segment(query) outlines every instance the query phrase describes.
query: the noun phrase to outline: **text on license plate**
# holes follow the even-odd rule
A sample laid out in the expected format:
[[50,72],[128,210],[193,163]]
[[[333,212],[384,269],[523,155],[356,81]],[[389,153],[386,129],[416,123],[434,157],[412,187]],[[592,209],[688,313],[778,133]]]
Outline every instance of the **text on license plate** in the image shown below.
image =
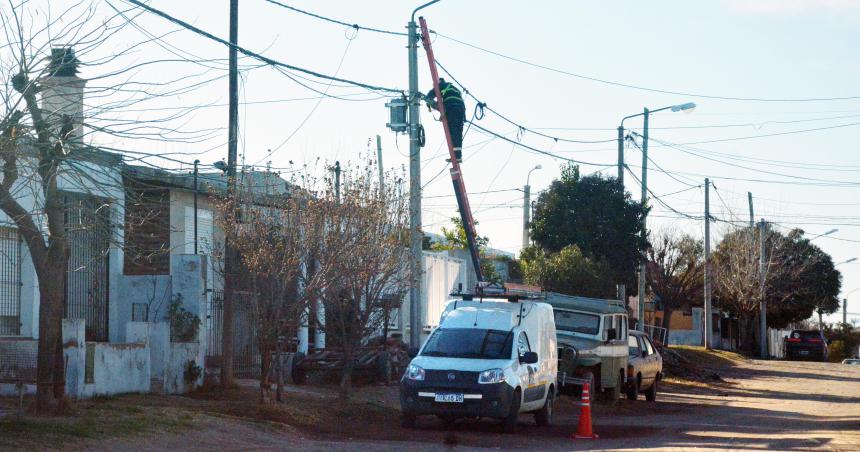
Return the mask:
[[452,403],[463,403],[464,399],[464,395],[461,393],[437,393],[435,396],[435,402]]

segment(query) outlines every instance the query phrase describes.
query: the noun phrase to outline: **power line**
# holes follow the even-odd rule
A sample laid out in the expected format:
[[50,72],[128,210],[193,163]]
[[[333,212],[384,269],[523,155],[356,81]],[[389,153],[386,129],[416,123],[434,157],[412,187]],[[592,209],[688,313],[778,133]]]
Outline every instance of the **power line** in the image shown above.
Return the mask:
[[603,140],[576,140],[563,138],[546,134],[525,126],[511,119],[488,106],[488,104],[475,96],[458,80],[454,77],[452,73],[445,68],[443,64],[437,58],[435,62],[455,83],[461,87],[463,92],[471,97],[477,102],[476,111],[481,111],[479,119],[483,116],[483,109],[488,110],[500,118],[513,125],[519,129],[520,133],[527,132],[553,140],[556,142],[565,142],[583,144],[593,144],[615,142],[616,138]]
[[[685,218],[693,220],[703,220],[705,217],[700,217],[687,214],[679,211],[674,208],[667,203],[663,201],[660,197],[653,193],[653,192],[650,188],[646,187],[647,192],[659,203],[671,211]],[[625,165],[625,168],[628,172],[640,186],[642,185],[641,181],[637,176],[630,168]]]
[[149,12],[165,19],[188,30],[240,52],[247,56],[254,58],[271,66],[295,71],[311,75],[315,77],[349,84],[367,89],[373,91],[379,91],[399,94],[403,94],[402,90],[378,86],[346,79],[330,76],[306,69],[281,62],[246,49],[240,46],[231,44],[231,43],[186,22],[171,16],[140,1],[136,0],[124,0]]
[[470,121],[470,124],[479,130],[485,133],[496,137],[521,148],[562,160],[573,163],[584,165],[606,167],[612,167],[616,164],[607,164],[587,162],[560,156],[551,152],[535,148],[513,140],[497,133],[489,130],[477,124],[473,121]]
[[380,29],[362,26],[357,24],[351,24],[338,20],[296,8],[274,0],[264,0],[267,2],[289,10],[321,20],[340,25],[352,28],[356,30],[364,30],[378,33],[401,36],[407,36],[407,33],[402,32],[398,32]]
[[581,79],[608,85],[644,91],[681,96],[720,100],[762,102],[813,102],[857,100],[860,96],[830,97],[796,98],[768,98],[746,97],[724,96],[658,89],[640,86],[598,78],[593,76],[571,72],[532,62],[500,53],[436,32],[438,36],[471,48],[509,60],[522,64]]

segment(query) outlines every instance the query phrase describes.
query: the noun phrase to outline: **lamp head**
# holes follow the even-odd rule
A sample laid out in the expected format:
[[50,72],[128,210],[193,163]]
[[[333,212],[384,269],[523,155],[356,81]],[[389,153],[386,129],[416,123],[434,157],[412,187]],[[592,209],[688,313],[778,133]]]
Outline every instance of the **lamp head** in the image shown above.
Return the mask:
[[688,102],[690,103],[686,103],[672,106],[670,111],[676,112],[680,111],[691,112],[692,110],[696,108],[696,104],[692,102]]
[[227,164],[222,160],[220,160],[213,163],[213,167],[223,172],[226,172],[227,168]]
[[538,170],[542,169],[542,165],[541,164],[537,164],[539,165],[536,165],[534,169]]

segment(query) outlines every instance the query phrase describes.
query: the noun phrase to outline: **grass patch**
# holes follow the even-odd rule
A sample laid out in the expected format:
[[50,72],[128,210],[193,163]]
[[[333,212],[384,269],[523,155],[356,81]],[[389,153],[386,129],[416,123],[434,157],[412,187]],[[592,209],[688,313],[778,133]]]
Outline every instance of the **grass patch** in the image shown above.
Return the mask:
[[191,428],[194,422],[194,414],[188,411],[171,407],[140,406],[135,402],[140,396],[126,396],[94,399],[75,403],[72,410],[68,415],[48,417],[26,415],[19,418],[12,414],[0,419],[0,449],[14,448],[19,449],[66,448],[81,440],[125,437],[152,431],[178,432]]
[[732,368],[738,363],[747,360],[743,356],[737,353],[723,350],[707,350],[703,347],[692,346],[670,345],[670,349],[676,352],[684,358],[703,367],[714,369]]

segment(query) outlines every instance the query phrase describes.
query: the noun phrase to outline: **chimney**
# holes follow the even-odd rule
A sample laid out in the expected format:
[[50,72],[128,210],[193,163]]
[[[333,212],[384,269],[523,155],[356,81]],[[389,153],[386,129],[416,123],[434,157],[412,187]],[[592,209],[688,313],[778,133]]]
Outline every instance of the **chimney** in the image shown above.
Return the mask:
[[47,75],[40,80],[42,88],[41,95],[41,108],[52,129],[54,139],[59,138],[61,134],[70,131],[74,141],[80,142],[83,135],[83,92],[86,81],[77,76],[79,62],[75,56],[73,48],[69,47],[51,48],[51,54],[47,69]]

